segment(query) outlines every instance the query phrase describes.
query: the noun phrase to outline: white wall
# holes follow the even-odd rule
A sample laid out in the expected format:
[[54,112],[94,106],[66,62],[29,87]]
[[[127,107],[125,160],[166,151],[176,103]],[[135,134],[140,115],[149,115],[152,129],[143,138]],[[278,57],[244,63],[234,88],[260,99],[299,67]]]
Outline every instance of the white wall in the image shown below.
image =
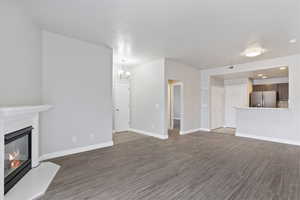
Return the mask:
[[225,118],[225,95],[224,80],[220,80],[215,78],[212,78],[211,81],[210,94],[211,98],[211,105],[210,103],[211,109],[211,116],[210,114],[211,120],[210,129],[214,129],[222,127],[225,125],[224,116]]
[[236,135],[239,136],[254,138],[271,141],[285,143],[300,145],[300,138],[299,134],[297,134],[300,127],[299,124],[299,113],[296,113],[288,109],[282,109],[278,108],[274,109],[262,108],[254,108],[246,109],[239,108],[237,111],[237,126]]
[[39,104],[41,100],[41,60],[40,56],[41,46],[41,31],[31,20],[27,13],[23,9],[22,2],[15,0],[0,0],[0,11],[1,15],[0,20],[1,27],[0,48],[0,53],[1,57],[0,62],[0,67],[1,71],[0,76],[0,106],[24,105]]
[[43,155],[52,155],[52,153],[93,145],[109,144],[112,140],[112,50],[106,47],[89,43],[75,39],[43,31],[42,50],[43,53],[42,60],[43,67],[42,72],[43,81],[42,83],[43,103],[53,105],[54,108],[42,116],[41,137],[41,146]]
[[[284,110],[282,109],[259,109],[255,110],[239,109],[242,111],[238,112],[237,125],[237,135],[241,135],[277,141],[300,144],[300,135],[298,133],[300,129],[300,78],[300,55],[296,55],[292,56],[284,57],[279,58],[237,65],[233,71],[225,67],[207,70],[203,70],[201,74],[203,90],[205,90],[205,86],[209,86],[209,78],[212,74],[217,75],[237,72],[257,70],[267,68],[271,68],[283,66],[289,66],[289,80],[290,102],[289,109]],[[209,112],[205,112],[202,109],[202,118],[209,116]],[[204,93],[202,91],[202,98],[208,102]],[[202,127],[208,127],[208,124],[204,124],[202,120]]]
[[[280,142],[300,145],[300,136],[298,133],[300,129],[300,79],[299,81],[300,73],[300,55],[293,56],[277,59],[264,61],[263,64],[268,65],[274,65],[278,66],[283,63],[287,66],[289,66],[289,88],[290,94],[289,105],[289,109],[269,109],[255,110],[239,109],[237,114],[238,118],[238,124],[237,135],[262,139]],[[254,67],[255,66],[260,63],[254,63]]]
[[[203,70],[202,69],[200,74],[201,86],[201,127],[205,129],[209,129],[210,121],[210,102],[209,91],[211,79],[212,76],[229,74],[241,72],[247,72],[265,69],[270,69],[276,67],[284,66],[288,66],[289,65],[282,65],[282,63],[293,65],[292,61],[300,55],[283,57],[278,58],[261,61],[235,65],[234,69],[230,69],[229,66],[218,67],[210,69]],[[292,71],[293,70],[289,67],[289,76],[291,76]],[[291,77],[289,79],[290,85],[291,83]],[[291,89],[291,85],[290,86],[290,90]]]
[[[183,106],[181,111],[182,115],[182,120],[181,125],[182,123],[181,132],[188,132],[200,128],[200,87],[199,70],[195,68],[189,66],[182,63],[177,62],[170,59],[165,59],[165,85],[166,91],[165,96],[167,97],[168,80],[174,80],[179,81],[183,83],[182,94],[183,92]],[[168,124],[168,113],[166,108],[165,113],[165,120]],[[166,104],[167,106],[167,101]]]
[[[235,128],[236,126],[236,111],[235,107],[245,107],[249,106],[249,97],[248,86],[249,80],[247,79],[233,79],[229,80],[225,80],[224,82],[225,88],[225,127],[230,127]],[[213,110],[210,112],[214,112]]]
[[159,137],[166,137],[168,132],[165,132],[165,121],[164,117],[165,107],[165,95],[164,63],[164,59],[159,59],[161,60],[157,60],[137,66],[131,69],[132,74],[131,81],[131,128],[140,131],[150,133]]
[[174,114],[173,118],[180,119],[181,117],[181,95],[180,97],[181,90],[180,92],[181,88],[179,85],[175,85],[173,89],[173,116]]

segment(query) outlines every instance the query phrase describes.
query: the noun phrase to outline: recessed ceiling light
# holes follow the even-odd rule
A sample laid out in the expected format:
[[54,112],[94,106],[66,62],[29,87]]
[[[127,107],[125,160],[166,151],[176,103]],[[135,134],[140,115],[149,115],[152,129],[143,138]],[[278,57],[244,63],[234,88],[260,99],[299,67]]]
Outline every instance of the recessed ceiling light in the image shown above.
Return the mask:
[[250,47],[244,50],[241,55],[252,58],[253,57],[255,57],[261,55],[266,52],[266,50],[259,46],[252,46],[254,47]]
[[264,75],[262,74],[258,74],[259,77],[262,77]]
[[293,44],[297,42],[297,39],[294,38],[294,39],[289,40],[289,43]]
[[262,76],[263,79],[267,79],[269,77],[265,76]]
[[280,70],[286,70],[288,68],[286,67],[280,67]]

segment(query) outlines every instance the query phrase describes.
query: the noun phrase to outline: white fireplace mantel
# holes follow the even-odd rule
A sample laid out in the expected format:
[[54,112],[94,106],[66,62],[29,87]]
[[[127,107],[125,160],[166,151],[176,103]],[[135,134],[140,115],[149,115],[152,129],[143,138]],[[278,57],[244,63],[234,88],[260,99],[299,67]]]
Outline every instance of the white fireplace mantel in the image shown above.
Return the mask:
[[40,112],[46,111],[50,109],[53,106],[49,105],[39,105],[35,106],[27,106],[9,107],[0,107],[0,119],[4,119],[19,115],[33,114],[37,114]]
[[[0,107],[0,199],[11,200],[20,198],[19,194],[22,194],[22,199],[27,200],[33,199],[39,196],[45,192],[51,181],[54,177],[59,168],[60,167],[52,163],[44,163],[39,166],[39,113],[49,110],[53,106],[47,105],[37,105],[35,106],[29,106],[7,107]],[[4,140],[5,135],[10,133],[24,128],[29,126],[33,126],[32,135],[32,167],[33,169],[22,179],[4,196],[4,145],[5,147]],[[44,179],[34,183],[38,177],[44,177]],[[23,191],[29,191],[27,194]]]

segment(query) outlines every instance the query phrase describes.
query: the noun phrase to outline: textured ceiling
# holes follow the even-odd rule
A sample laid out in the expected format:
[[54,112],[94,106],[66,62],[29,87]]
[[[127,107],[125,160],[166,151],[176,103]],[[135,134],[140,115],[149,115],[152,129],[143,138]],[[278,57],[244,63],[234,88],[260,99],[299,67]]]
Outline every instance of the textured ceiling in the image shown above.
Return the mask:
[[[254,0],[248,1],[234,0],[113,0],[28,0],[24,2],[36,21],[44,29],[88,41],[104,44],[114,49],[115,61],[125,58],[128,65],[136,65],[152,59],[163,57],[172,58],[199,68],[215,67],[248,62],[270,58],[295,54],[300,52],[300,0]],[[268,50],[264,55],[251,59],[240,56],[241,51],[253,43],[259,43]],[[290,45],[288,41],[293,38],[298,38],[298,43]]]

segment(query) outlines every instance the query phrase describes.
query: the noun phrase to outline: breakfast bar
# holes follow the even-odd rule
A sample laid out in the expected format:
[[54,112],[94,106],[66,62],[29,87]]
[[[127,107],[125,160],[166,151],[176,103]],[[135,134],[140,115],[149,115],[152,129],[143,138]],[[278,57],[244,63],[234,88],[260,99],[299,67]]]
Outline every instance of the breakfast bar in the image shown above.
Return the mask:
[[245,137],[263,140],[284,143],[299,145],[300,144],[299,140],[293,132],[288,130],[295,130],[295,127],[291,127],[298,123],[290,123],[295,121],[296,117],[291,109],[285,108],[268,108],[246,107],[236,107],[236,123],[237,127],[236,132],[236,136]]

